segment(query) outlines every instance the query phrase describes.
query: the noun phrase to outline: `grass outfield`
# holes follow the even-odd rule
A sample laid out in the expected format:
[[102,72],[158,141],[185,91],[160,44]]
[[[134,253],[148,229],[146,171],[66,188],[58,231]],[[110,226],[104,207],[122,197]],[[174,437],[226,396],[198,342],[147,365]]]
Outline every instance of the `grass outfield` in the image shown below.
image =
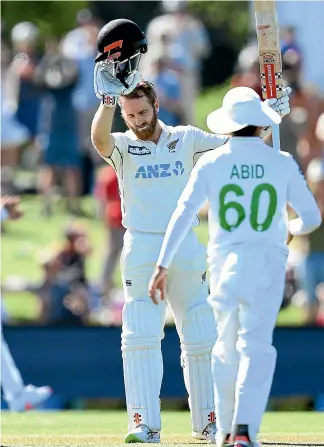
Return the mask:
[[[87,446],[92,447],[112,445],[117,446],[122,445],[126,424],[126,413],[119,411],[92,411],[43,413],[11,414],[2,412],[2,446],[14,447],[23,446],[39,446],[46,447],[50,446],[71,447]],[[260,439],[266,446],[277,445],[309,445],[324,446],[324,419],[322,413],[302,412],[294,412],[288,413],[278,412],[276,413],[267,413],[264,418]],[[163,445],[178,446],[189,444],[205,444],[194,440],[190,435],[189,412],[168,412],[164,411],[162,415],[163,430],[162,435],[162,441]]]

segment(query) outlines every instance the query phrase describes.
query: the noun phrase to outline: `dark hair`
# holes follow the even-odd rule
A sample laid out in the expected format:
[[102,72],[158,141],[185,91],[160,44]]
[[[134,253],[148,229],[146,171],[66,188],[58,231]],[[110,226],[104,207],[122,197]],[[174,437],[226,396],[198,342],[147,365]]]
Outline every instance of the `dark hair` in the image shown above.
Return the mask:
[[252,126],[252,125],[243,128],[235,132],[233,132],[233,136],[236,137],[249,137],[254,136],[258,127],[256,126]]
[[154,104],[157,98],[156,92],[153,84],[147,81],[141,81],[131,93],[123,95],[122,94],[120,98],[134,99],[140,98],[145,96],[148,100],[150,104],[154,107]]

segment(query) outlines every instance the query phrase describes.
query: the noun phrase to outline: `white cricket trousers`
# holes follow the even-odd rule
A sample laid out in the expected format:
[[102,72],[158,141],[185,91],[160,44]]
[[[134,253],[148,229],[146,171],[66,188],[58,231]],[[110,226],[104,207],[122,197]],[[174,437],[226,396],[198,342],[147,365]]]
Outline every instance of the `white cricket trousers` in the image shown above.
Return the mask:
[[[150,429],[158,431],[161,429],[160,411],[160,393],[163,371],[161,348],[165,318],[166,301],[155,305],[148,296],[148,284],[154,270],[165,234],[147,233],[127,230],[124,237],[124,246],[121,258],[121,267],[125,299],[123,311],[122,348],[126,398],[130,431],[140,424],[146,424]],[[191,412],[193,432],[201,433],[209,422],[214,422],[215,417],[211,365],[211,351],[216,339],[216,327],[212,309],[207,303],[208,288],[205,275],[206,263],[205,247],[199,243],[194,231],[190,231],[178,251],[168,272],[167,285],[167,300],[174,317],[181,344],[181,359]]]
[[0,324],[1,350],[1,384],[4,396],[7,402],[11,400],[23,390],[24,386],[22,378],[19,371],[16,366],[9,349],[7,344],[3,336],[3,331],[2,324]]
[[210,294],[208,301],[213,308],[217,325],[218,337],[212,352],[212,363],[216,411],[220,438],[233,431],[237,424],[248,424],[251,441],[255,442],[267,404],[276,363],[276,351],[272,344],[273,331],[283,298],[287,254],[274,247],[270,247],[246,245],[210,262]]

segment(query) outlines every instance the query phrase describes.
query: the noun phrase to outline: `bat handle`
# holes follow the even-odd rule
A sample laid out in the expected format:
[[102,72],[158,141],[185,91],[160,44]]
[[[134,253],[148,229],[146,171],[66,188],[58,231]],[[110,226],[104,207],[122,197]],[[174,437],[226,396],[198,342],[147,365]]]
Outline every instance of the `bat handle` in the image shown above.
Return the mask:
[[278,151],[280,151],[280,131],[279,124],[276,124],[272,126],[272,134],[273,148],[277,150]]

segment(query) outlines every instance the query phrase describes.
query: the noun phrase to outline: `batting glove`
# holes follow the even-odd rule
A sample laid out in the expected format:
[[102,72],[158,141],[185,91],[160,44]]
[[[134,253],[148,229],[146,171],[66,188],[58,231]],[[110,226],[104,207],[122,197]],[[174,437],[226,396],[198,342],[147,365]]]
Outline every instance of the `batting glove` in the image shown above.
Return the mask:
[[270,99],[265,101],[272,109],[278,113],[281,117],[282,118],[290,113],[290,109],[289,96],[292,90],[289,86],[283,90],[283,96],[280,98],[276,98]]
[[139,72],[135,72],[126,79],[127,83],[130,86],[127,88],[111,73],[111,67],[106,63],[99,62],[95,65],[94,72],[94,90],[97,97],[102,100],[103,105],[107,107],[114,107],[117,105],[118,99],[121,94],[129,94],[137,85],[141,80],[141,75]]

